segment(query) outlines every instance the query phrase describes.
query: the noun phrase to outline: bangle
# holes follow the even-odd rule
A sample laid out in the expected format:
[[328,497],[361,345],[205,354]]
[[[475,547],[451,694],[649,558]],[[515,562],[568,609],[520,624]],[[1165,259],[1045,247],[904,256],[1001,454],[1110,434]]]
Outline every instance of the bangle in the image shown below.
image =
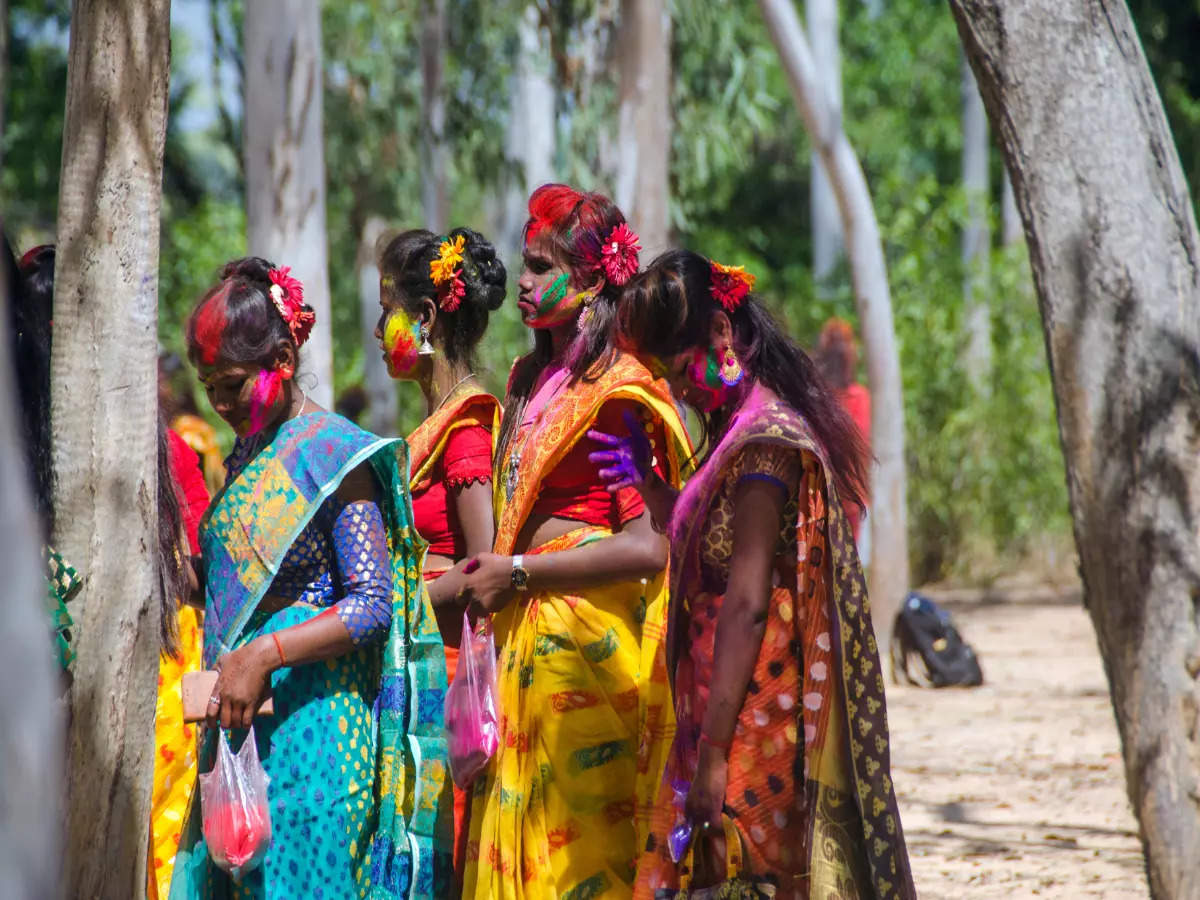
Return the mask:
[[731,747],[732,742],[732,738],[726,741],[722,742],[717,741],[710,737],[707,733],[702,730],[699,737],[699,743],[705,743],[727,754]]
[[287,661],[279,636],[278,632],[272,632],[271,634],[279,654],[281,666],[287,666]]

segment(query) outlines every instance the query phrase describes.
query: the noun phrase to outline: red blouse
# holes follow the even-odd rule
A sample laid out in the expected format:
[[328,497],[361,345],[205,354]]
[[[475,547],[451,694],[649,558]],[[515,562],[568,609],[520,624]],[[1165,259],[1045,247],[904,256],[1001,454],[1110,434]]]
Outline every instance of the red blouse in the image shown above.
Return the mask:
[[492,440],[490,430],[480,425],[471,425],[455,429],[448,438],[442,454],[422,483],[412,490],[415,528],[430,545],[428,552],[457,560],[466,556],[465,538],[451,494],[474,483],[490,481],[492,473]]
[[[597,526],[615,528],[641,516],[644,510],[644,501],[635,487],[624,488],[614,495],[609,493],[598,475],[598,466],[588,460],[588,454],[606,448],[584,435],[568,452],[552,471],[543,479],[539,494],[532,507],[532,514],[571,520]],[[651,417],[645,407],[630,400],[614,400],[603,404],[591,428],[620,437],[629,431],[623,416],[632,410],[640,423]],[[650,432],[658,460],[655,470],[665,479],[665,439],[662,424],[655,421]]]
[[199,523],[209,503],[209,496],[197,453],[175,431],[167,429],[169,463],[191,554],[196,555],[200,553],[198,533]]

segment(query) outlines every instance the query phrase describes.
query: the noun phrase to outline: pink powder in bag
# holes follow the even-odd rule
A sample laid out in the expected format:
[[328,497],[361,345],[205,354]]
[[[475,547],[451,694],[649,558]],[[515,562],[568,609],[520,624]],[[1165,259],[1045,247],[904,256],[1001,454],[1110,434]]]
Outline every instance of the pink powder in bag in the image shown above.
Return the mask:
[[496,686],[494,638],[489,620],[482,625],[478,633],[471,628],[468,616],[464,613],[462,640],[457,671],[447,693],[444,707],[450,767],[454,783],[461,788],[467,787],[484,767],[497,749],[499,743]]

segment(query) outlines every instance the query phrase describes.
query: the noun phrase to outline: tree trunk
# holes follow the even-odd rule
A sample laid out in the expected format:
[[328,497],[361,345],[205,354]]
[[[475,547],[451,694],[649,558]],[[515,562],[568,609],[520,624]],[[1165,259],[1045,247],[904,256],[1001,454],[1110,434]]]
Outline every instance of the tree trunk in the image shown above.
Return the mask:
[[380,275],[376,253],[377,242],[386,231],[386,223],[380,217],[370,216],[365,223],[360,242],[358,258],[358,279],[360,295],[361,328],[364,351],[363,363],[365,388],[368,400],[368,420],[365,426],[376,435],[395,436],[398,430],[395,388],[384,361],[378,349],[374,331],[381,314],[379,281]]
[[644,257],[649,259],[670,247],[669,170],[671,135],[671,27],[670,14],[665,0],[621,0],[617,45],[619,71],[618,102],[618,138],[615,200],[639,235]]
[[1003,172],[1002,187],[1002,206],[1001,210],[1002,240],[1004,246],[1012,246],[1021,240],[1023,236],[1023,228],[1010,177],[1006,167]]
[[421,44],[422,88],[423,114],[420,134],[422,167],[422,198],[425,227],[439,234],[445,232],[449,226],[447,175],[448,152],[445,143],[445,106],[444,63],[447,41],[447,17],[446,0],[427,0],[423,6],[423,34]]
[[[813,254],[813,279],[819,290],[826,285],[843,253],[842,223],[835,196],[818,149],[811,150],[810,202]],[[811,43],[817,75],[828,91],[840,126],[841,108],[841,86],[837,0],[806,0],[806,22]]]
[[962,125],[962,182],[967,205],[966,220],[962,236],[963,283],[966,341],[964,360],[968,380],[978,395],[987,392],[992,361],[991,327],[987,288],[991,238],[989,224],[989,139],[986,112],[971,70],[964,56],[961,61]]
[[798,110],[829,175],[841,215],[866,356],[873,411],[871,441],[878,464],[874,472],[870,511],[872,559],[869,575],[869,589],[881,655],[887,655],[893,618],[909,587],[903,410],[899,362],[887,275],[880,234],[866,180],[855,153],[846,136],[830,92],[819,79],[804,31],[791,0],[758,0],[769,32],[780,55]]
[[1049,355],[1086,604],[1097,632],[1122,741],[1129,797],[1140,822],[1152,894],[1159,898],[1200,898],[1200,699],[1196,678],[1200,671],[1200,467],[1200,240],[1184,176],[1155,86],[1125,4],[1105,0],[951,0],[959,31],[1006,158],[1024,224]]
[[168,99],[170,0],[76,0],[72,10],[59,208],[52,372],[56,529],[53,542],[86,581],[81,600],[73,605],[77,651],[69,733],[67,796],[67,848],[62,858],[69,897],[138,897],[145,889],[158,653],[156,318],[162,164]]
[[326,228],[320,4],[301,0],[256,0],[246,4],[244,29],[245,77],[245,110],[243,120],[248,244],[250,252],[292,269],[304,285],[305,301],[316,310],[316,324],[301,354],[304,372],[316,380],[304,385],[310,398],[329,409],[333,404],[332,328]]
[[[37,537],[40,532],[30,495],[20,428],[0,428],[0,565],[5,574],[3,629],[0,641],[0,798],[0,870],[3,874],[6,896],[41,899],[61,896],[61,870],[63,738],[62,706],[58,697],[59,680],[47,631],[44,576],[39,564],[41,553]],[[7,284],[0,287],[0,421],[19,422],[14,383]]]
[[[5,99],[7,95],[9,84],[9,9],[7,0],[0,0],[0,137],[5,133]],[[3,144],[0,140],[0,172],[3,172]]]

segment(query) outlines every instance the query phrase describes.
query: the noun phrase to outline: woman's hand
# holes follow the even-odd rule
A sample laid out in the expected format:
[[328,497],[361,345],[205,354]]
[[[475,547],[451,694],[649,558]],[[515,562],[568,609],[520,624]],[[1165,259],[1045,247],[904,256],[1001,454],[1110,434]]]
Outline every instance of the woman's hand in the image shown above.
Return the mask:
[[223,656],[217,662],[219,675],[207,709],[207,724],[211,727],[218,725],[224,729],[249,728],[270,687],[270,675],[280,662],[278,651],[272,638],[265,634],[246,645]]
[[590,429],[586,435],[592,440],[610,448],[588,454],[588,460],[599,467],[598,474],[607,484],[607,490],[613,493],[627,487],[641,489],[652,472],[656,462],[650,440],[632,412],[627,410],[623,416],[629,433],[624,436],[617,436]]
[[693,857],[696,862],[693,886],[700,888],[718,884],[725,879],[725,858],[726,850],[722,821],[722,814],[727,786],[728,764],[722,752],[705,743],[700,744],[697,770],[685,801],[685,814],[693,824],[693,847],[699,841],[706,841],[708,845],[706,852],[695,852]]
[[512,584],[513,565],[511,556],[505,556],[492,553],[483,553],[468,562],[463,569],[464,581],[460,596],[470,606],[473,618],[497,612],[509,604],[515,593]]

